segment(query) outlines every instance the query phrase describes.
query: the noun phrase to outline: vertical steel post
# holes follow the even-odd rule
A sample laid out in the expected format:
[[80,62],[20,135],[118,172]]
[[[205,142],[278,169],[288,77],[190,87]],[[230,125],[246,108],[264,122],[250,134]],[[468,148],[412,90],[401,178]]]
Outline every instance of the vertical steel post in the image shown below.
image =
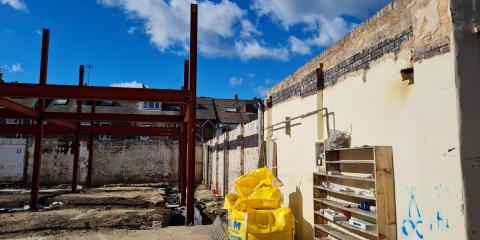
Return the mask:
[[[181,123],[180,128],[181,128],[179,140],[179,177],[178,175],[179,180],[180,202],[181,205],[184,206],[186,202],[186,184],[187,174],[186,170],[187,154],[187,123]],[[184,78],[183,91],[188,92],[189,65],[189,61],[185,59],[184,64]],[[186,112],[186,107],[182,104],[181,109],[182,116],[184,116]]]
[[[37,110],[39,114],[38,118],[36,120],[37,128],[37,132],[35,133],[34,156],[33,168],[32,179],[32,184],[31,197],[30,208],[35,211],[38,211],[38,201],[40,181],[40,173],[42,148],[43,134],[44,131],[42,115],[45,107],[45,99],[38,99],[38,103]],[[42,36],[41,64],[40,69],[40,76],[39,83],[42,85],[46,85],[47,81],[48,57],[50,33],[49,29],[43,29]]]
[[[88,148],[89,153],[88,157],[87,176],[87,188],[90,188],[91,186],[92,175],[93,165],[93,145],[94,135],[92,134],[89,135]],[[91,113],[95,113],[96,109],[96,101],[94,100],[92,100],[91,107]],[[94,121],[91,121],[90,125],[92,126],[94,125]]]
[[195,178],[195,146],[196,114],[196,91],[197,69],[197,49],[198,5],[196,4],[191,4],[191,15],[190,38],[190,67],[189,76],[190,83],[188,109],[188,146],[187,181],[187,217],[186,224],[191,226],[194,222],[194,212]]
[[[81,122],[77,120],[77,129],[75,133],[74,148],[74,160],[73,164],[72,183],[72,192],[77,192],[78,172],[79,158],[81,141],[80,136],[80,128]],[[80,65],[79,72],[79,87],[83,87],[84,83],[84,65]],[[81,113],[82,111],[82,102],[81,100],[77,100],[77,113]]]

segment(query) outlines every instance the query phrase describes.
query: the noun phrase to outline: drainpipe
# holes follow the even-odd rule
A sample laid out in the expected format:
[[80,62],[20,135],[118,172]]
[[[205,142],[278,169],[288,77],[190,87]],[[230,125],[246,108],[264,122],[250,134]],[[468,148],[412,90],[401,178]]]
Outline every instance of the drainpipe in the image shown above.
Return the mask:
[[258,114],[258,122],[259,120],[258,129],[258,145],[260,146],[264,139],[264,130],[263,125],[264,127],[264,115],[265,107],[262,100],[260,99],[257,100],[258,111],[257,116]]

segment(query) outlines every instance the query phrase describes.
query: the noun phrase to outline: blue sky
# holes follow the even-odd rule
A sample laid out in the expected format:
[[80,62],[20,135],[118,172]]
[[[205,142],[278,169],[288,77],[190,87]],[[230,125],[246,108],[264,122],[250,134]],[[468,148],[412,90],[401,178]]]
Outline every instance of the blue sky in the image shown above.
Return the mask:
[[[183,77],[183,60],[188,58],[189,1],[180,0],[0,0],[0,67],[4,73],[4,80],[31,83],[38,82],[41,39],[41,28],[51,28],[48,82],[54,84],[77,84],[79,64],[93,65],[89,84],[99,86],[135,86],[142,82],[152,88],[180,88]],[[236,92],[242,98],[264,97],[268,89],[294,71],[385,5],[389,0],[247,0],[240,1],[224,0],[198,1],[200,6],[199,17],[198,95],[231,99]]]

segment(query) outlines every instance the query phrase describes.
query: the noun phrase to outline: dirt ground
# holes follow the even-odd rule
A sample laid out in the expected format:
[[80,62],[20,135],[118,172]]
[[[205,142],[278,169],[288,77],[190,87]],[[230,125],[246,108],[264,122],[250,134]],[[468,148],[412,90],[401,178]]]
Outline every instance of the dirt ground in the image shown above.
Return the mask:
[[210,225],[202,225],[200,226],[193,226],[189,227],[181,226],[176,226],[158,229],[142,230],[111,229],[102,229],[91,231],[82,230],[70,231],[42,232],[30,233],[4,238],[7,239],[41,240],[58,240],[62,239],[75,240],[85,239],[94,240],[125,240],[130,239],[141,240],[145,239],[160,240],[207,240],[211,239],[210,229]]
[[44,207],[40,212],[34,212],[22,209],[28,207],[30,192],[25,189],[0,189],[0,239],[121,239],[211,239],[210,226],[206,225],[189,227],[179,226],[172,227],[185,221],[180,210],[174,207],[179,202],[177,192],[164,184],[130,185],[119,184],[85,190],[79,193],[69,193],[68,189],[44,189],[40,192],[42,197],[40,203]]

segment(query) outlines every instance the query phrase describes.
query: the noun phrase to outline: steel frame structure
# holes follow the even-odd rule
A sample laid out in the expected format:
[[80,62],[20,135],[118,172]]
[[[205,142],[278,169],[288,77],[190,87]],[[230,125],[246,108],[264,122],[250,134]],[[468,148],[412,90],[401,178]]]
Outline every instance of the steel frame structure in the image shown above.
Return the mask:
[[[78,86],[60,85],[47,84],[48,60],[50,33],[49,29],[43,29],[39,84],[11,83],[0,83],[0,106],[5,109],[0,109],[0,118],[19,118],[36,120],[34,125],[0,125],[0,133],[26,133],[35,135],[31,198],[30,206],[31,210],[38,211],[38,199],[39,195],[42,140],[45,134],[61,134],[74,136],[74,157],[72,181],[72,192],[77,192],[79,151],[81,138],[88,139],[88,146],[89,150],[86,187],[91,187],[93,164],[93,143],[94,135],[165,136],[177,136],[179,141],[178,181],[181,198],[181,204],[187,206],[187,212],[186,225],[192,225],[194,216],[195,164],[195,143],[197,56],[198,4],[191,4],[190,45],[190,60],[184,60],[184,85],[181,90],[161,89],[146,89],[84,86],[84,66],[80,65]],[[111,114],[95,113],[95,100],[152,101],[158,102],[179,103],[181,107],[180,115],[149,115]],[[133,127],[97,126],[94,121],[129,122],[165,122],[178,123],[179,128]],[[71,99],[77,101],[77,112],[45,112],[45,102],[50,99]],[[38,98],[36,109],[27,107],[5,97]],[[90,113],[82,113],[82,103],[86,100],[93,100]],[[90,126],[81,126],[80,121],[90,121]]]

